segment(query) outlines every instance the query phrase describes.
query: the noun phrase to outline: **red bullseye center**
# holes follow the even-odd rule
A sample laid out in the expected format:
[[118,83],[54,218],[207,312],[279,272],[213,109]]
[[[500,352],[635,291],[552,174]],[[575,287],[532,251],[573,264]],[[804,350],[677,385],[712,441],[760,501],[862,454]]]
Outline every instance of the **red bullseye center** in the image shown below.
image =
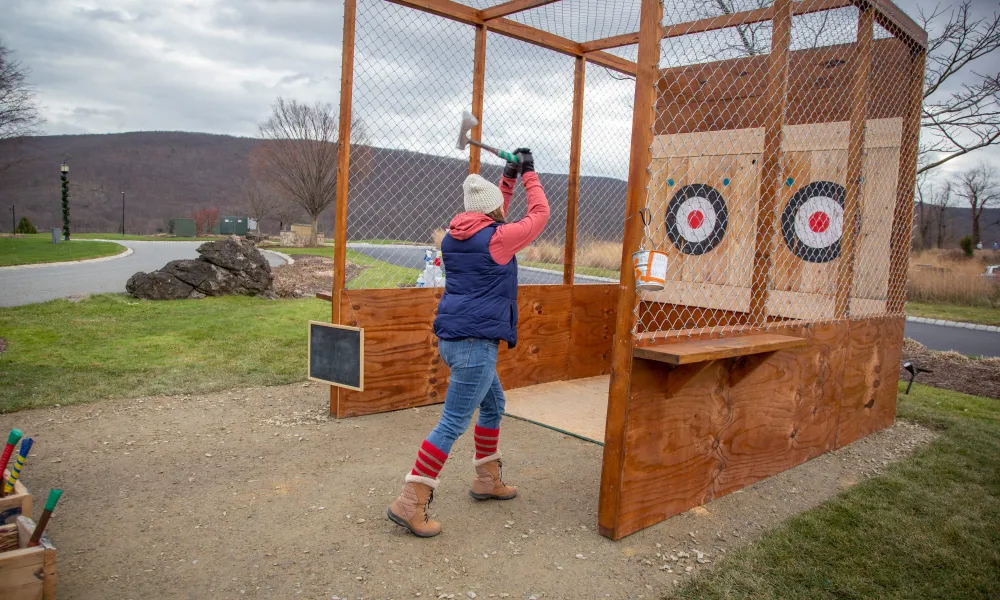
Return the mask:
[[830,227],[831,221],[830,217],[825,212],[817,211],[810,216],[808,223],[810,230],[815,233],[823,233]]
[[705,217],[702,211],[696,209],[688,213],[687,218],[688,224],[691,228],[696,229],[702,226],[703,222],[704,224]]

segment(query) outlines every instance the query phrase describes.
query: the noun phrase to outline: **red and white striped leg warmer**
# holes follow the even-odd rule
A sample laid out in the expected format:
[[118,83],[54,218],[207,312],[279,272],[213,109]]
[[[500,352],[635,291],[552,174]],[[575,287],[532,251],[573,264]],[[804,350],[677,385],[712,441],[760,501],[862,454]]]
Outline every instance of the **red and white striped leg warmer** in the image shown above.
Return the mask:
[[500,429],[488,429],[476,425],[474,430],[475,444],[475,459],[480,459],[491,456],[497,453],[498,442]]
[[[414,467],[406,481],[414,481],[425,483],[434,487],[439,474],[447,459],[448,455],[440,450],[428,441],[424,440],[421,445],[416,459]],[[418,477],[430,481],[421,481]]]

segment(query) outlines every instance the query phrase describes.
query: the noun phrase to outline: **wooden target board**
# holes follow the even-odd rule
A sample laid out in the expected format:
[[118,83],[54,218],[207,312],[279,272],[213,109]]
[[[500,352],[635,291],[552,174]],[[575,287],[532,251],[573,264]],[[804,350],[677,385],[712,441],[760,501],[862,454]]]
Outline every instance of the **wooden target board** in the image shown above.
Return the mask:
[[[762,128],[656,136],[653,147],[652,179],[647,200],[653,219],[648,236],[654,247],[669,254],[668,283],[664,291],[645,294],[642,300],[741,312],[749,309],[756,222],[760,191],[760,160],[763,147]],[[833,318],[838,271],[843,260],[839,246],[845,228],[843,211],[846,183],[849,122],[785,126],[783,144],[783,181],[776,214],[768,314],[791,318]],[[851,308],[854,315],[878,314],[883,310],[888,288],[891,225],[896,194],[902,125],[900,118],[867,120],[860,218],[855,222],[857,241]]]

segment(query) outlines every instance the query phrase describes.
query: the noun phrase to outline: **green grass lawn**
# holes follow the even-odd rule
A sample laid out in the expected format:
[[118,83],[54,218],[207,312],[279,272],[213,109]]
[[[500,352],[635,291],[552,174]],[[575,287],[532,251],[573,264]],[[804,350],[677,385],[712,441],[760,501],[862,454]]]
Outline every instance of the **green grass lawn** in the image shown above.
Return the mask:
[[[347,283],[347,289],[395,288],[400,284],[411,284],[415,283],[420,272],[419,270],[402,267],[378,260],[360,252],[348,250],[347,261],[361,266],[367,267],[356,277]],[[333,247],[296,248],[280,247],[268,248],[291,255],[315,255],[333,258]]]
[[88,242],[64,241],[54,245],[51,241],[51,233],[24,236],[19,238],[11,237],[0,237],[0,266],[7,266],[81,260],[115,255],[126,251],[125,247],[114,243],[106,242]]
[[716,568],[669,596],[682,598],[827,599],[905,599],[1000,598],[1000,401],[917,385],[910,396],[899,395],[898,416],[941,430],[940,438],[908,459],[891,467],[886,474],[862,483],[816,509],[800,514],[749,546],[730,552]]
[[905,309],[907,315],[912,316],[981,324],[1000,326],[1000,308],[963,306],[950,304],[935,304],[915,302],[908,302]]
[[282,384],[306,379],[307,320],[330,321],[330,303],[314,299],[272,301],[245,297],[212,297],[196,301],[142,301],[123,295],[98,295],[73,304],[63,299],[29,306],[0,309],[0,335],[7,340],[7,350],[0,355],[0,411],[7,412],[28,408],[152,394],[199,393],[244,386]]
[[[602,268],[590,267],[577,265],[575,268],[575,275],[585,275],[613,279],[617,281],[620,277],[620,271]],[[555,271],[563,273],[563,264],[528,261],[523,261],[519,259],[518,264],[523,266]]]
[[118,233],[73,233],[72,237],[78,239],[97,239],[143,241],[199,241],[203,242],[210,241],[217,238],[180,237],[166,236],[138,235],[128,234],[124,236]]

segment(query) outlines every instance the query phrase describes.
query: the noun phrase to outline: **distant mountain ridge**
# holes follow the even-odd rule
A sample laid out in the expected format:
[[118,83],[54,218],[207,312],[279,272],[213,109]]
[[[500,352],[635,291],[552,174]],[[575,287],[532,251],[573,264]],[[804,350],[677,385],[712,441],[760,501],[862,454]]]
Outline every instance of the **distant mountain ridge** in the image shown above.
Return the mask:
[[[27,216],[41,229],[61,225],[59,165],[66,154],[70,165],[72,228],[77,231],[117,232],[121,222],[122,191],[126,191],[126,227],[129,233],[153,233],[166,230],[168,218],[189,217],[194,210],[218,207],[223,215],[246,213],[239,183],[250,174],[250,154],[260,140],[222,135],[180,132],[134,132],[117,134],[41,136],[24,139],[16,151],[29,159],[6,172],[0,180],[0,205],[9,213],[11,204],[16,205],[17,218]],[[363,176],[352,175],[349,223],[351,239],[373,238],[430,241],[433,230],[444,227],[455,213],[462,211],[462,183],[469,164],[465,161],[394,149],[363,148],[355,151]],[[582,177],[579,236],[620,240],[626,181],[611,178]],[[564,239],[568,176],[542,172],[541,177],[553,211],[543,236],[556,242]],[[321,230],[333,231],[332,206],[320,217]],[[500,167],[483,164],[482,175],[494,181],[500,178]],[[515,197],[512,218],[524,212],[523,191]],[[11,156],[12,146],[0,144],[0,164]],[[264,222],[265,231],[277,231],[277,221]],[[9,228],[0,216],[0,232]]]
[[[0,143],[0,165],[15,153],[28,159],[0,176],[0,231],[10,231],[11,205],[15,205],[16,217],[28,216],[40,230],[61,226],[59,164],[67,154],[70,164],[72,227],[77,232],[114,232],[121,226],[122,191],[126,192],[126,227],[129,233],[153,233],[166,230],[168,218],[187,217],[200,208],[219,208],[223,215],[246,214],[239,183],[250,174],[250,154],[260,143],[258,139],[201,133],[177,132],[135,132],[127,133],[27,137],[18,145]],[[435,229],[444,228],[455,213],[462,210],[461,183],[467,171],[467,161],[395,149],[363,148],[353,151],[359,168],[352,171],[349,229],[350,239],[390,239],[429,242]],[[581,180],[578,236],[584,239],[621,240],[626,182],[615,178],[583,176]],[[564,241],[568,177],[564,174],[541,173],[541,179],[551,205],[551,216],[542,237],[555,242]],[[955,246],[958,239],[972,231],[969,208],[955,207],[947,209],[947,245]],[[984,245],[990,248],[994,240],[1000,240],[1000,209],[985,210],[981,220]],[[525,212],[523,191],[518,191],[510,218],[515,219]],[[320,216],[321,230],[333,232],[333,207]],[[500,176],[500,167],[484,164],[481,174],[495,182]],[[273,218],[263,223],[265,231],[276,232],[278,223]]]

